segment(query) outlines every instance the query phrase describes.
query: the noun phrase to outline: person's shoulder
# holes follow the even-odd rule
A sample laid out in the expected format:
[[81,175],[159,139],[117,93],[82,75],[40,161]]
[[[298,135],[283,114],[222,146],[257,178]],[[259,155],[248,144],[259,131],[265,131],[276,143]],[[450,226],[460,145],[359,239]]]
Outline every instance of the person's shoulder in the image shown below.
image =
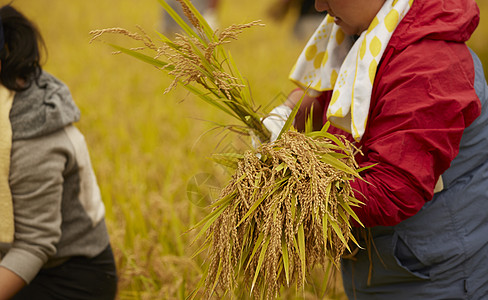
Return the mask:
[[473,97],[473,85],[474,75],[473,60],[467,46],[462,43],[456,43],[432,40],[422,40],[394,53],[387,61],[383,62],[381,75],[376,80],[375,97],[392,103],[396,102],[400,105],[405,105],[409,101],[408,105],[413,105],[433,103],[444,106],[443,101],[453,101],[454,105],[461,99],[467,99],[471,101]]
[[11,156],[10,183],[12,188],[18,187],[22,189],[26,186],[23,183],[30,182],[36,178],[43,178],[55,176],[59,176],[74,165],[74,160],[76,156],[75,150],[69,138],[64,130],[57,130],[57,131],[37,137],[25,139],[14,140],[12,143]]
[[65,156],[74,151],[70,138],[66,132],[65,128],[60,129],[43,135],[30,138],[12,140],[12,160],[18,157],[32,157],[28,160],[37,160],[41,161],[46,159],[46,157],[53,155],[61,155]]
[[384,62],[385,75],[392,75],[401,77],[408,76],[412,78],[421,77],[425,77],[428,79],[436,79],[430,77],[435,76],[439,78],[448,77],[456,77],[460,75],[467,75],[471,73],[473,68],[472,58],[468,48],[464,43],[451,42],[439,40],[426,39],[415,42],[401,50],[394,50],[392,55],[388,60]]

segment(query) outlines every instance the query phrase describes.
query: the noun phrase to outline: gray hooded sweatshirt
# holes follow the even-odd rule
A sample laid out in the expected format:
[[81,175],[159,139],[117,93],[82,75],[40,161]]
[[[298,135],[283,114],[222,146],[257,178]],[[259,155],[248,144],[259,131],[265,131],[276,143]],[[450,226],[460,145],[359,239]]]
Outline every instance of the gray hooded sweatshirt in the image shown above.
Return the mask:
[[14,242],[10,244],[0,244],[1,266],[13,271],[28,283],[34,278],[41,268],[46,268],[58,265],[73,256],[93,257],[102,252],[110,243],[104,220],[105,209],[90,161],[87,147],[83,135],[71,124],[79,120],[80,113],[73,100],[67,86],[44,71],[38,81],[32,83],[28,89],[15,95],[10,115],[12,130],[12,144],[9,182],[13,199],[15,230]]

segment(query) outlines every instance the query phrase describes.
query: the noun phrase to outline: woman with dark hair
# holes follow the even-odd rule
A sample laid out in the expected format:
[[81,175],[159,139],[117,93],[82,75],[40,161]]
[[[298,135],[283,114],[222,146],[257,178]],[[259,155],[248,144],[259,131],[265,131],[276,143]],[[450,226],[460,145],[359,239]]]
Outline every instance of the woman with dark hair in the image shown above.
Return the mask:
[[115,264],[104,219],[105,211],[83,135],[72,124],[79,120],[80,114],[66,85],[42,69],[40,61],[44,43],[38,30],[28,19],[10,5],[0,7],[0,209],[0,299],[115,299],[117,280]]

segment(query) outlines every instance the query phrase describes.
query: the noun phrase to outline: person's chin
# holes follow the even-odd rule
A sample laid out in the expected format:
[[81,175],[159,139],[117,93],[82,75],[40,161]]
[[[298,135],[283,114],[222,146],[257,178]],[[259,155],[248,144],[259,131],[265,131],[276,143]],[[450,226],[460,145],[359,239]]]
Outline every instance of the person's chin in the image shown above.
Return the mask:
[[346,24],[343,23],[343,21],[340,25],[338,24],[342,30],[346,35],[360,35],[357,32],[357,30]]

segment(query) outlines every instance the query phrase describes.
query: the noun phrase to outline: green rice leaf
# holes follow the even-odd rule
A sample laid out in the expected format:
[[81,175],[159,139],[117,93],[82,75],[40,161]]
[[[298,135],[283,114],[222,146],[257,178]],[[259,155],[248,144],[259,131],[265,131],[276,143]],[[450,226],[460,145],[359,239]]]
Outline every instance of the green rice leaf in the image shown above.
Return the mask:
[[342,202],[344,201],[339,201],[340,206],[357,222],[362,226],[364,227],[364,226],[360,221],[358,217],[351,207],[346,203]]
[[278,136],[277,139],[280,139],[282,134],[286,132],[291,128],[296,115],[298,111],[303,100],[305,93],[297,103],[293,109],[285,123]]
[[153,58],[140,52],[128,49],[114,44],[108,43],[108,45],[121,52],[129,55],[137,59],[152,65],[159,68],[163,68],[163,67],[167,70],[171,71],[174,67],[165,62]]
[[305,243],[305,238],[303,224],[300,224],[297,235],[298,241],[299,256],[300,258],[302,273],[302,280],[303,278],[302,287],[305,283],[306,268]]
[[269,193],[264,193],[264,195],[259,199],[253,203],[253,204],[246,214],[244,215],[237,225],[237,227],[241,225],[250,215],[254,213],[254,212],[263,201],[268,197],[274,193],[280,188],[282,183],[286,181],[290,177],[286,177],[276,182],[275,186],[271,192]]
[[230,201],[229,202],[215,210],[208,215],[192,228],[193,229],[202,226],[202,224],[205,224],[199,232],[194,239],[194,240],[198,240],[207,230],[223,212],[229,205]]
[[330,139],[332,141],[341,148],[341,149],[346,150],[347,148],[343,142],[338,138],[334,135],[328,132],[322,131],[321,130],[321,135],[326,138]]
[[331,124],[330,121],[327,121],[323,126],[321,130],[323,132],[327,132]]
[[237,193],[237,191],[233,191],[232,193],[228,194],[217,201],[208,206],[210,207],[208,208],[215,208],[223,205],[225,207],[229,205],[233,198],[234,199],[236,197]]
[[194,239],[194,241],[198,240],[201,236],[205,234],[205,233],[216,220],[225,209],[226,208],[220,208],[214,212],[216,213],[211,216],[213,217],[209,219],[202,228],[199,232]]
[[253,290],[260,271],[264,260],[268,245],[269,245],[270,240],[270,236],[269,235],[266,239],[266,241],[261,250],[257,266],[255,272],[254,278],[252,283],[250,292],[252,293]]
[[213,154],[212,156],[212,160],[222,165],[235,169],[237,168],[239,160],[243,159],[244,155],[236,153],[220,153],[218,154]]
[[[246,82],[246,81],[239,70],[232,56],[230,51],[228,51],[227,54],[228,59],[227,61],[230,67],[230,70],[233,76],[237,77],[239,82],[243,83]],[[245,104],[250,106],[251,107],[255,106],[252,102],[251,91],[250,93],[249,85],[246,85],[241,91],[242,95],[241,97]]]
[[161,41],[170,47],[176,50],[179,50],[180,46],[176,44],[171,40],[163,34],[157,31],[156,30],[156,34],[160,37]]
[[278,172],[282,170],[287,168],[287,166],[285,162],[283,162],[275,168],[276,172]]
[[325,273],[323,285],[322,285],[325,289],[324,294],[322,298],[324,299],[328,298],[326,296],[328,290],[330,279],[331,281],[332,269],[332,265],[330,262],[327,266]]
[[285,272],[285,276],[287,284],[288,287],[290,283],[289,270],[289,264],[288,247],[286,243],[285,238],[286,237],[282,236],[282,252],[283,268]]
[[257,208],[264,200],[268,195],[264,194],[266,195],[263,196],[255,202],[253,204],[246,214],[245,214],[239,222],[237,226],[237,227],[241,225]]
[[205,241],[198,249],[198,250],[193,253],[191,257],[192,259],[196,257],[202,252],[208,248],[209,248],[211,244],[211,240],[213,235],[213,233],[210,233],[207,237]]
[[375,164],[370,165],[357,169],[357,171],[358,173],[371,168],[377,165],[379,163],[375,163]]
[[328,211],[329,211],[328,204],[329,204],[330,192],[332,188],[332,182],[329,182],[326,188],[325,199],[323,200],[325,203],[325,210]]
[[313,104],[311,108],[310,107],[310,111],[309,115],[306,120],[305,125],[305,134],[314,131],[313,120]]
[[277,274],[276,278],[279,278],[281,275],[282,270],[283,272],[283,257],[280,257],[278,263],[278,267]]
[[349,157],[349,156],[343,153],[334,152],[331,152],[327,154],[339,160],[341,159],[345,159]]
[[364,249],[357,241],[352,232],[349,232],[349,239],[353,241],[355,245],[357,245],[359,248]]
[[359,174],[353,169],[338,159],[337,159],[328,153],[324,153],[320,155],[320,159],[321,161],[330,165],[335,168],[340,170],[346,173],[359,177]]
[[322,230],[324,245],[324,253],[327,257],[327,252],[328,234],[328,220],[327,215],[324,214],[322,217]]
[[264,239],[264,234],[265,233],[261,232],[258,237],[258,238],[255,243],[254,248],[251,254],[251,255],[248,260],[248,265],[247,263],[246,269],[248,268],[254,256],[261,245],[261,244]]
[[347,243],[344,237],[342,232],[337,223],[333,220],[331,220],[330,224],[336,234],[343,243],[343,244],[347,246]]
[[199,89],[189,84],[187,85],[183,85],[183,87],[187,89],[192,93],[196,95],[209,104],[235,118],[238,118],[234,111],[230,110],[230,109],[223,105],[216,99],[211,97],[209,93],[200,91]]
[[357,199],[351,196],[348,196],[348,200],[351,204],[349,205],[353,205],[359,207],[359,206],[364,205],[364,203]]
[[219,261],[219,264],[216,276],[215,278],[216,278],[210,291],[210,295],[213,295],[214,291],[223,268],[222,257]]
[[242,269],[251,249],[251,245],[252,245],[249,241],[251,238],[253,234],[253,227],[254,227],[251,223],[247,228],[245,233],[243,237],[241,248],[241,254],[239,258],[239,262],[236,274],[241,274],[242,270]]
[[197,284],[195,288],[186,298],[186,300],[191,300],[195,299],[199,290],[203,287],[206,279],[208,275],[208,266],[204,271],[201,278]]
[[349,224],[349,221],[350,219],[348,215],[346,215],[345,211],[342,209],[338,209],[337,211],[340,217],[340,218],[344,221],[340,223],[345,224]]
[[[204,218],[201,220],[196,224],[189,229],[192,230],[201,226],[211,219],[217,214],[219,213],[219,210],[224,209],[230,204],[230,200],[226,205],[224,205],[213,211]],[[223,199],[219,201],[225,202],[227,201]]]

